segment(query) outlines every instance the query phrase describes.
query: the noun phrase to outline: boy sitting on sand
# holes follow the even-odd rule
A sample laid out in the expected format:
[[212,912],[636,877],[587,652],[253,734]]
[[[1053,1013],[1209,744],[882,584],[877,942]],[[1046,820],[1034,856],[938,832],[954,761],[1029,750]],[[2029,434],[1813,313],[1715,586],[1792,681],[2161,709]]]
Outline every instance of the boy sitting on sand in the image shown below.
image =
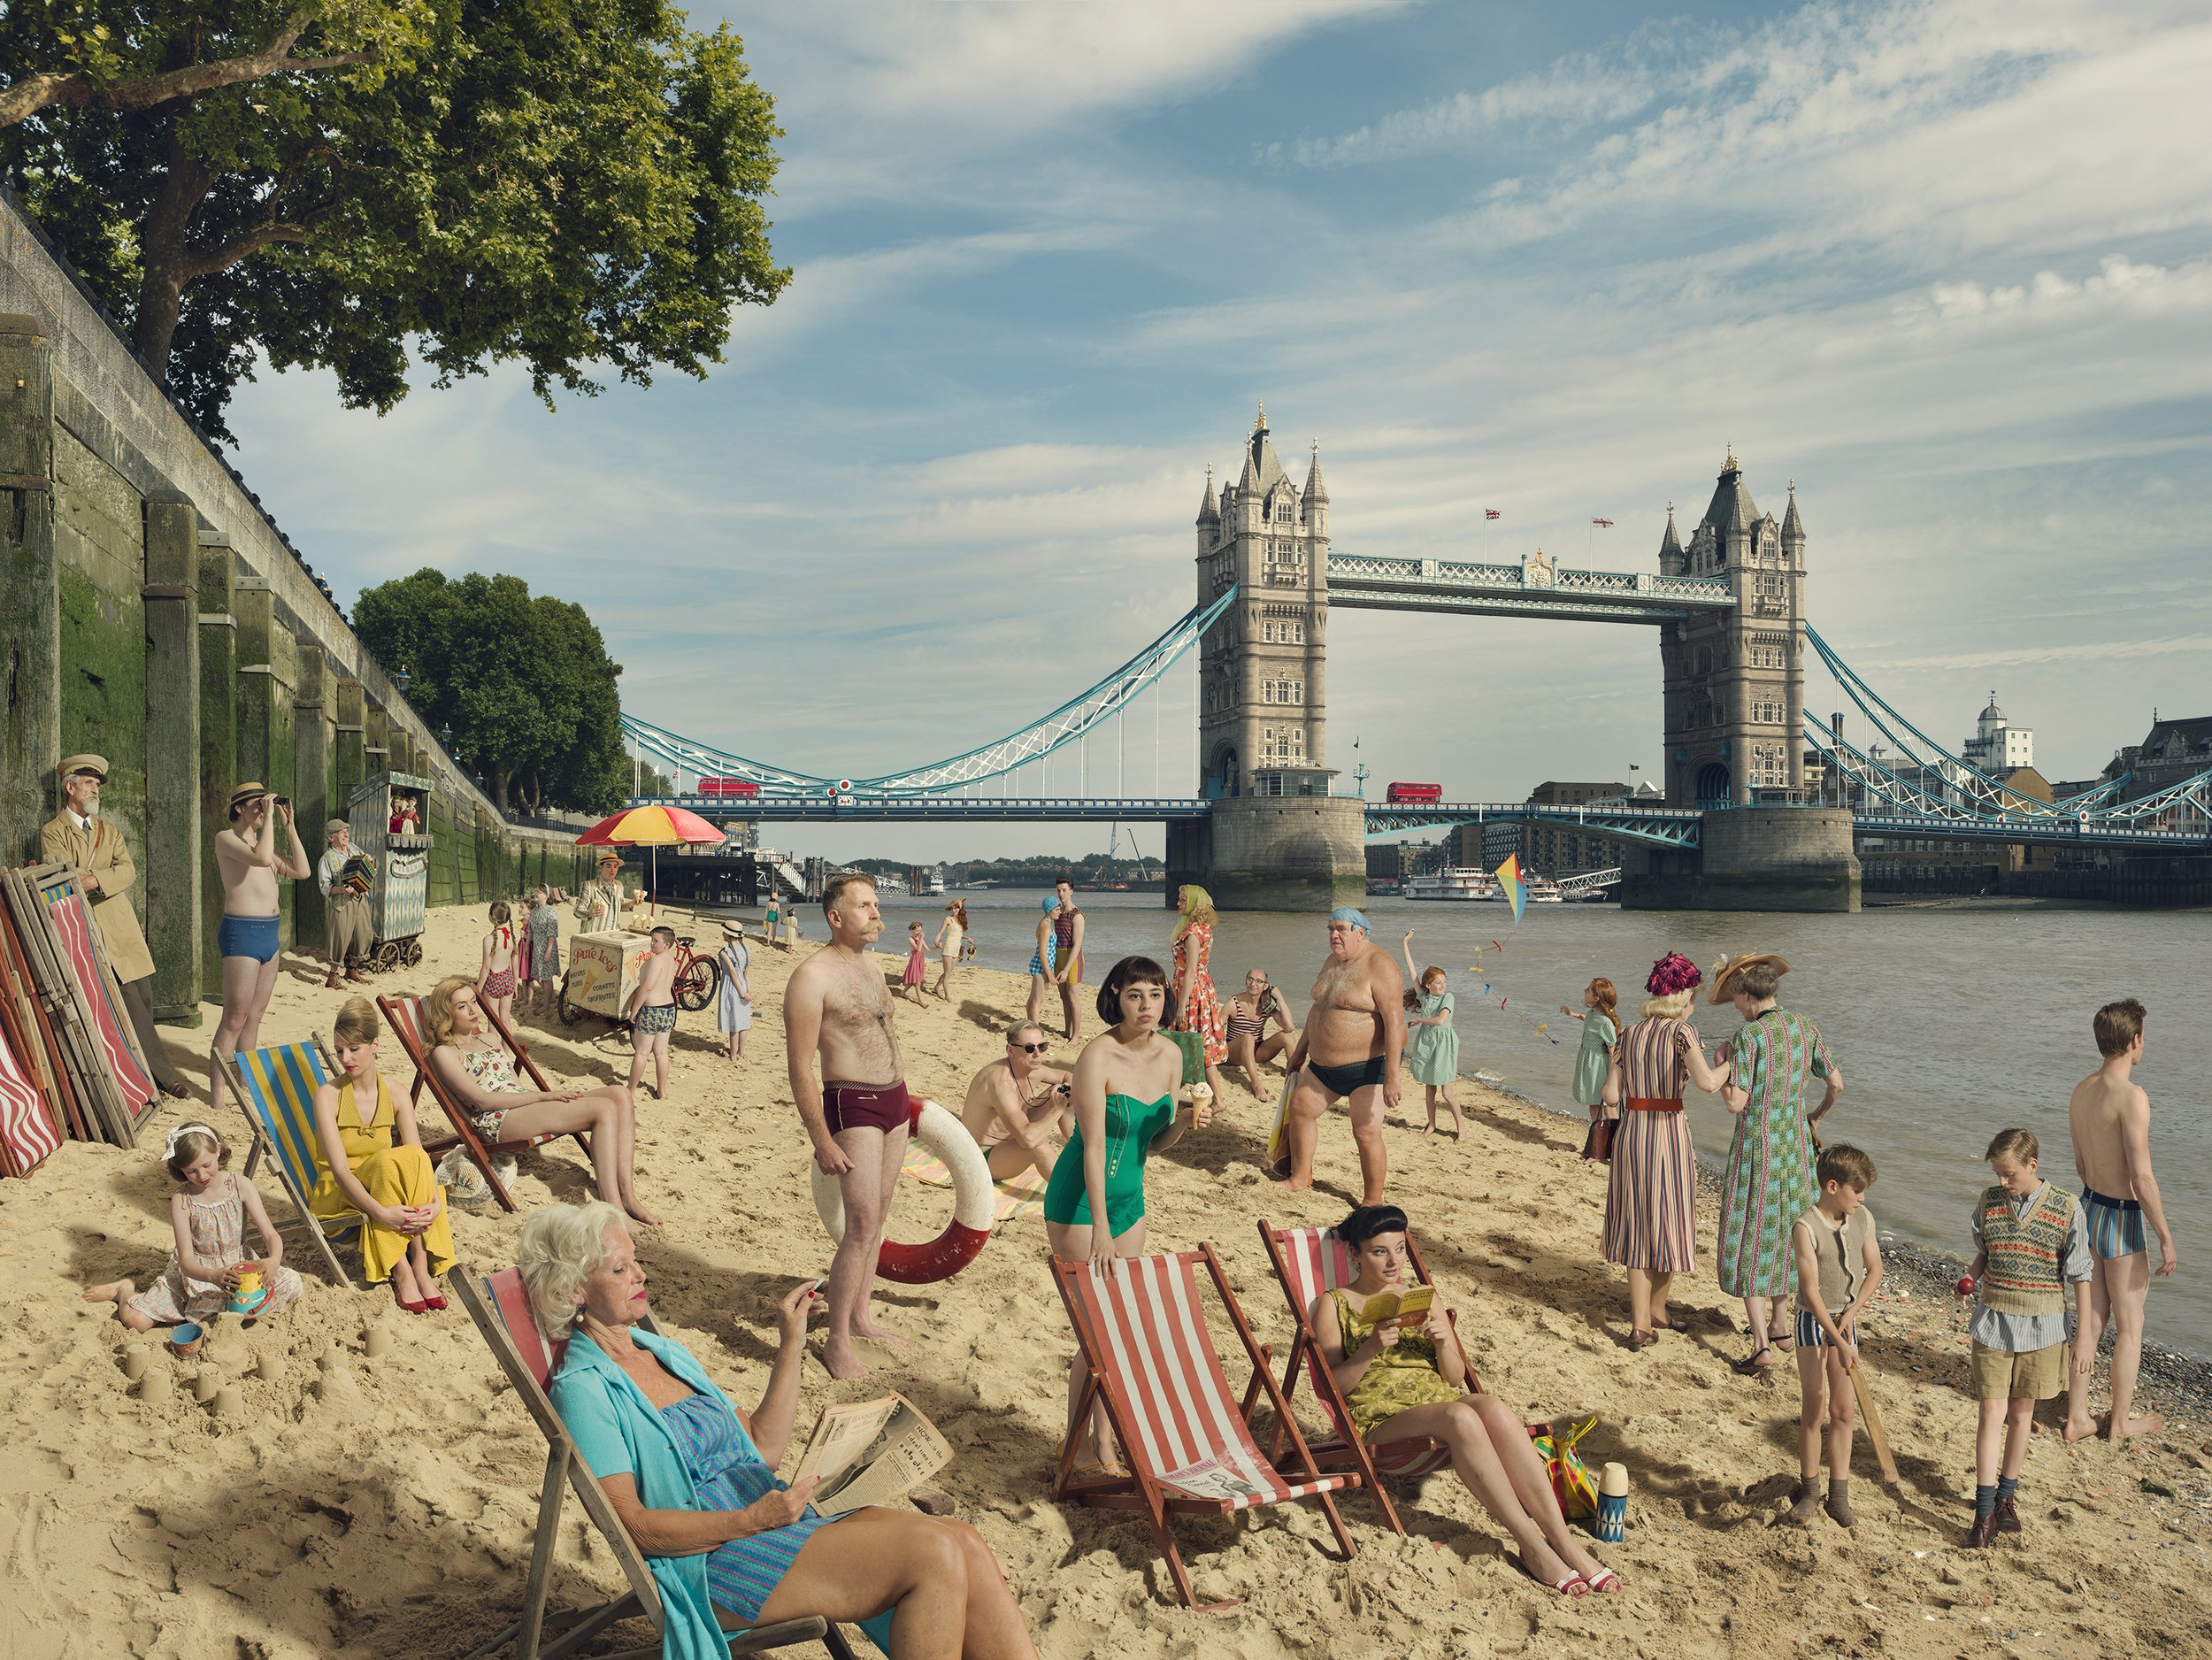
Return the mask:
[[[1973,1390],[1979,1403],[1975,1519],[1964,1542],[1968,1549],[1986,1548],[1998,1533],[2021,1533],[2015,1499],[2037,1400],[2053,1398],[2067,1387],[2068,1363],[2063,1287],[2073,1287],[2078,1326],[2087,1329],[2091,1267],[2079,1209],[2074,1197],[2039,1178],[2039,1144],[2031,1131],[2017,1127],[1999,1132],[1985,1153],[1997,1180],[1977,1203],[1973,1224],[1978,1251],[1960,1295],[1978,1294],[1969,1327]],[[2073,1358],[2073,1366],[2085,1377],[2094,1355],[2084,1346]]]
[[666,1099],[670,1068],[669,1037],[676,1024],[678,1010],[672,999],[674,930],[663,925],[651,930],[651,949],[641,965],[626,1013],[633,1025],[634,1058],[628,1082],[633,1095],[640,1087],[649,1053],[653,1057],[656,1071],[655,1099]]
[[[1847,1500],[1855,1401],[1850,1373],[1859,1364],[1857,1318],[1870,1303],[1884,1272],[1874,1218],[1863,1202],[1877,1174],[1870,1157],[1855,1148],[1839,1143],[1823,1151],[1816,1169],[1821,1196],[1794,1224],[1792,1241],[1797,1272],[1796,1359],[1801,1382],[1801,1478],[1789,1519],[1807,1526],[1816,1508],[1824,1508],[1838,1524],[1850,1527],[1856,1520]],[[1824,1413],[1827,1422],[1829,1482],[1824,1503],[1819,1479]]]
[[[2093,1031],[2103,1062],[2098,1071],[2075,1087],[2069,1113],[2076,1172],[2084,1185],[2082,1202],[2093,1266],[2088,1315],[2076,1336],[2078,1348],[2093,1360],[2108,1322],[2114,1331],[2110,1412],[2105,1432],[2113,1442],[2163,1428],[2162,1418],[2131,1411],[2139,1365],[2149,1271],[2144,1225],[2147,1218],[2161,1245],[2160,1276],[2174,1273],[2178,1259],[2150,1163],[2147,1095],[2130,1076],[2142,1056],[2145,1009],[2132,998],[2107,1004],[2094,1016]],[[2085,1439],[2098,1429],[2088,1408],[2089,1370],[2078,1366],[2071,1380],[2066,1440]]]

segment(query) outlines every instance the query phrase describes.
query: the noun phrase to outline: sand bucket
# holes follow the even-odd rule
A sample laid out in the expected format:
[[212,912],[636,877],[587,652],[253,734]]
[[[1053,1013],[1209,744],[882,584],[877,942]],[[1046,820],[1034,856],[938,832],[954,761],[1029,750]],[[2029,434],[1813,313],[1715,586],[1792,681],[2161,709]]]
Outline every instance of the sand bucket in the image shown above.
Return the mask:
[[204,1328],[196,1323],[188,1321],[178,1324],[170,1329],[167,1340],[172,1355],[180,1359],[188,1357],[197,1352],[204,1339],[205,1333]]

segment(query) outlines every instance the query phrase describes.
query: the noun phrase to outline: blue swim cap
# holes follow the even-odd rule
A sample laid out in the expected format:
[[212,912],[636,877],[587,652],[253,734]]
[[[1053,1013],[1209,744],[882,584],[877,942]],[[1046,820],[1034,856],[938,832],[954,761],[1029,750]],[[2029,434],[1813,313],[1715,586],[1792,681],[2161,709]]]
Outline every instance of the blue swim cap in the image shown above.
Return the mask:
[[1041,907],[1042,912],[1048,914],[1058,908],[1059,903],[1056,895],[1045,898],[1042,902]]
[[1331,912],[1328,920],[1333,923],[1347,923],[1357,928],[1362,932],[1371,934],[1371,927],[1364,915],[1356,908],[1343,906],[1336,909]]

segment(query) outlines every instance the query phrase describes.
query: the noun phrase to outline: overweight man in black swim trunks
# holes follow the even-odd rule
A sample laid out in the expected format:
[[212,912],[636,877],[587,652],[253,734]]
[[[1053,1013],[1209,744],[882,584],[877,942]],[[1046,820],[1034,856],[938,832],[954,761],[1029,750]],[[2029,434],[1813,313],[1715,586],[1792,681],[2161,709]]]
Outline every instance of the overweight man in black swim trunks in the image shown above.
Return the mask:
[[1286,1126],[1289,1177],[1277,1185],[1286,1192],[1310,1189],[1319,1121],[1334,1101],[1347,1098],[1363,1180],[1363,1205],[1383,1203],[1387,1160],[1380,1126],[1386,1109],[1396,1107],[1401,1095],[1400,1064],[1405,1040],[1402,976],[1388,953],[1371,945],[1366,918],[1357,910],[1345,906],[1333,912],[1327,924],[1329,953],[1314,984],[1310,1013],[1288,1066],[1296,1078]]
[[869,1318],[869,1306],[887,1221],[908,1138],[911,1115],[884,972],[867,949],[884,932],[876,890],[865,875],[846,874],[830,878],[822,902],[831,936],[829,944],[805,959],[787,983],[784,1003],[788,1078],[818,1166],[840,1181],[846,1225],[826,1287],[830,1315],[823,1359],[833,1377],[850,1380],[869,1375],[852,1347],[855,1338],[904,1343]]

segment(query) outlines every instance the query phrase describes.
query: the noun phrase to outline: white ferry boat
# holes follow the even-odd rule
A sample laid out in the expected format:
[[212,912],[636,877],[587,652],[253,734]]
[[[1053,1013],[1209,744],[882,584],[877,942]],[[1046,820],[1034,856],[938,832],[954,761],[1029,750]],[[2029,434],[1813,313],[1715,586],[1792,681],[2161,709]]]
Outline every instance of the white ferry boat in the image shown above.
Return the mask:
[[1435,874],[1409,877],[1404,883],[1403,896],[1409,899],[1455,902],[1476,902],[1494,898],[1498,889],[1489,875],[1482,870],[1448,867]]
[[1555,880],[1540,875],[1532,875],[1528,878],[1527,903],[1561,903],[1564,902],[1564,896]]

